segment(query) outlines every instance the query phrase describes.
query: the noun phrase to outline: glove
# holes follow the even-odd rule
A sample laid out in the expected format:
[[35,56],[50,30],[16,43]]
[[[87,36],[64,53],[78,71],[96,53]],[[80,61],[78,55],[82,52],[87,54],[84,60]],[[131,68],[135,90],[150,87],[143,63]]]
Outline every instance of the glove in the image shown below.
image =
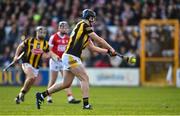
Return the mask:
[[116,56],[117,55],[116,52],[112,52],[108,49],[107,53],[111,56]]

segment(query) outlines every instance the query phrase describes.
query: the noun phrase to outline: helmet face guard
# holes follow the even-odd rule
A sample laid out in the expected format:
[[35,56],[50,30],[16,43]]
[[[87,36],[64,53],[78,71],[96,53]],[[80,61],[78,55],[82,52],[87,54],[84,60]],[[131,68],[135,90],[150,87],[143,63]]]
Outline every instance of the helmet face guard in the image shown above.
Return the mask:
[[85,9],[84,11],[83,9],[82,15],[82,19],[86,19],[90,21],[90,22],[94,22],[96,17],[96,14],[93,10],[89,9]]

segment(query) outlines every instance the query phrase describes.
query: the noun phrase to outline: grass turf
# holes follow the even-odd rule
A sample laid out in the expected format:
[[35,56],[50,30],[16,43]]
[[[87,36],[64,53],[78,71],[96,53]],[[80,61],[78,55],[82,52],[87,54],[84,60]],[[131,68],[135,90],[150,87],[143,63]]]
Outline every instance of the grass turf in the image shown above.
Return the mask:
[[[45,87],[33,87],[27,95],[26,95],[24,103],[17,105],[15,104],[14,99],[21,87],[6,87],[0,86],[0,115],[35,115],[33,114],[40,115],[55,115],[59,114],[68,115],[143,115],[174,115],[172,114],[180,115],[180,89],[176,88],[171,88],[167,87],[163,88],[137,87],[132,88],[130,87],[90,87],[90,102],[93,106],[93,110],[82,110],[82,104],[74,105],[67,103],[67,99],[64,90],[53,95],[54,104],[47,104],[45,100],[41,110],[37,110],[35,104],[35,94],[37,91],[41,91],[45,90]],[[74,96],[77,98],[81,98],[81,92],[79,88],[73,87]]]

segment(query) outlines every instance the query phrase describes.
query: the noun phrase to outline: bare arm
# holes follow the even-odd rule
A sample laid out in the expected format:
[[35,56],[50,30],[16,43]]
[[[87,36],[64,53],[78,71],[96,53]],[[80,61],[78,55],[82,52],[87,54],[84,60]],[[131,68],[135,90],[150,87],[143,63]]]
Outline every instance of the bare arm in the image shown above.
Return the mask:
[[22,43],[20,43],[16,50],[16,51],[13,61],[17,61],[18,56],[19,56],[23,49],[24,45],[23,41]]
[[60,59],[58,55],[57,55],[52,51],[52,47],[48,48],[50,49],[48,53],[43,53],[42,58],[45,58],[46,59],[51,57],[52,59],[57,61],[58,60]]
[[49,47],[49,55],[52,59],[57,61],[60,60],[60,57],[53,52],[52,49],[54,45],[53,40],[54,42],[53,38],[54,40],[54,36],[53,34],[50,38],[48,43]]
[[52,59],[57,61],[61,59],[58,55],[56,55],[51,49],[50,51],[50,55]]
[[42,58],[45,59],[49,59],[51,55],[50,56],[50,52],[45,53],[45,51],[42,55]]
[[94,32],[93,32],[89,34],[90,37],[98,43],[100,44],[105,48],[106,48],[112,52],[116,52],[115,51],[105,40],[100,37]]
[[95,46],[93,42],[90,40],[89,41],[88,48],[91,50],[95,52],[102,53],[107,53],[109,51],[106,49]]

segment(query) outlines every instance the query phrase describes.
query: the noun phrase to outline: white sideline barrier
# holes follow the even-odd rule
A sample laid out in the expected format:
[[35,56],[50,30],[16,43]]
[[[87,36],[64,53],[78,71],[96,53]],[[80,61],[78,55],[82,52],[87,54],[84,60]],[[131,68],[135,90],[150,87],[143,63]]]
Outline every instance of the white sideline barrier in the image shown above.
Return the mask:
[[[137,68],[134,69],[130,68],[87,68],[87,70],[86,70],[89,76],[90,85],[101,86],[139,86],[140,82],[139,69]],[[76,77],[73,82],[73,85],[79,85],[80,83],[78,79]],[[58,77],[57,82],[63,81],[63,79]]]
[[176,87],[180,87],[180,69],[177,69],[176,78]]

